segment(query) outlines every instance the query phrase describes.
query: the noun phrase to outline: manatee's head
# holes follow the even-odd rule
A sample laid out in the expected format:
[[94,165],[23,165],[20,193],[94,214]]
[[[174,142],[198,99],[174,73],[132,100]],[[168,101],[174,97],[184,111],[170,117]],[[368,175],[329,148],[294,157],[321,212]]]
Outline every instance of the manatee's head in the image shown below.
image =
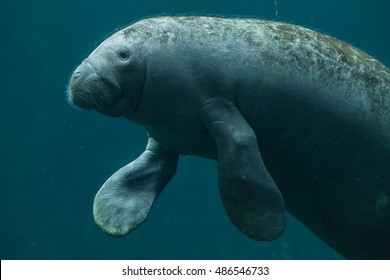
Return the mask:
[[68,99],[70,103],[84,109],[94,109],[102,114],[115,117],[131,115],[136,109],[142,93],[145,77],[145,63],[140,52],[141,48],[128,37],[123,31],[119,31],[107,39],[96,49],[74,70],[69,84],[68,95]]

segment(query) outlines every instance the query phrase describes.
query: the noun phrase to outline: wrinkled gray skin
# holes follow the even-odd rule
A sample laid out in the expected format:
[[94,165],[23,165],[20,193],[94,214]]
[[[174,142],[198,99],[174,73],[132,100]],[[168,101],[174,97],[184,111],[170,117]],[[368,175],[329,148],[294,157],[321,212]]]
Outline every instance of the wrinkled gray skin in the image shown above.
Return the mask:
[[137,159],[120,169],[107,180],[96,195],[93,211],[96,223],[107,233],[113,236],[123,236],[137,227],[145,220],[154,201],[175,173],[179,154],[192,154],[217,160],[219,187],[223,204],[232,222],[245,234],[254,240],[272,240],[280,236],[284,228],[284,207],[327,243],[347,258],[390,258],[390,71],[378,61],[352,46],[330,37],[301,27],[283,23],[250,19],[228,19],[205,17],[159,17],[140,21],[116,33],[103,42],[74,72],[70,83],[69,100],[78,107],[95,110],[109,116],[124,117],[145,127],[149,136],[147,148]]

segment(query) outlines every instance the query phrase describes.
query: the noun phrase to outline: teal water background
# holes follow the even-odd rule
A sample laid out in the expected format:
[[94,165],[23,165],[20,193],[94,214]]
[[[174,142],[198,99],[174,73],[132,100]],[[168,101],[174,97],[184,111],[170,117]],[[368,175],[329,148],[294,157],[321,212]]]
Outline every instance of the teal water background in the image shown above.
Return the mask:
[[390,2],[386,0],[277,0],[245,0],[165,0],[120,1],[110,0],[49,1],[1,0],[0,5],[1,58],[0,77],[1,96],[0,111],[0,259],[340,259],[341,257],[292,217],[288,215],[286,233],[276,241],[266,243],[249,240],[232,225],[225,214],[218,195],[215,163],[195,157],[181,157],[177,174],[155,204],[148,220],[138,229],[125,238],[115,239],[104,234],[93,222],[92,207],[94,195],[103,182],[116,170],[138,156],[146,145],[146,135],[144,129],[123,119],[112,119],[90,111],[75,110],[66,103],[65,90],[72,71],[99,43],[115,30],[143,18],[158,15],[198,15],[247,16],[295,23],[337,37],[367,52],[385,64],[390,66]]

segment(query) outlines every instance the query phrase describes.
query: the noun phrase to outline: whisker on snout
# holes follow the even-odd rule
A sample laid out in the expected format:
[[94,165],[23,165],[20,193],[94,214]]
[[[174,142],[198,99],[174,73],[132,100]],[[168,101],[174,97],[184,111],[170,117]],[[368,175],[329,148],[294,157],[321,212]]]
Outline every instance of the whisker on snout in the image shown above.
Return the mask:
[[67,103],[73,108],[75,108],[80,109],[74,104],[71,91],[70,83],[70,81],[66,87],[66,98],[65,96]]

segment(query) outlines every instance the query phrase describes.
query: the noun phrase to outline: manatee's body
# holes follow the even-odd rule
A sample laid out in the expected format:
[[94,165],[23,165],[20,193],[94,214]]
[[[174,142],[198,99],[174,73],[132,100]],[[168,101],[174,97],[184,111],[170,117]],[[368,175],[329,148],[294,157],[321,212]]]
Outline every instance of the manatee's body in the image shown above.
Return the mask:
[[147,150],[136,160],[115,173],[100,190],[95,200],[94,212],[96,221],[107,233],[121,237],[144,221],[154,200],[175,173],[178,154],[192,154],[219,160],[219,183],[222,200],[232,222],[248,236],[257,240],[271,240],[280,235],[284,228],[283,206],[329,245],[348,258],[390,258],[390,70],[367,54],[341,41],[301,27],[282,23],[249,19],[229,19],[202,17],[161,17],[140,21],[118,32],[106,40],[76,69],[71,81],[70,99],[78,106],[113,116],[123,116],[144,126],[150,137]]

